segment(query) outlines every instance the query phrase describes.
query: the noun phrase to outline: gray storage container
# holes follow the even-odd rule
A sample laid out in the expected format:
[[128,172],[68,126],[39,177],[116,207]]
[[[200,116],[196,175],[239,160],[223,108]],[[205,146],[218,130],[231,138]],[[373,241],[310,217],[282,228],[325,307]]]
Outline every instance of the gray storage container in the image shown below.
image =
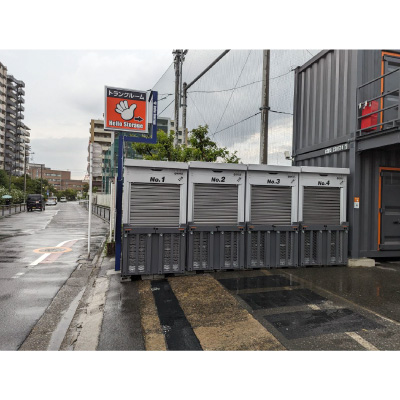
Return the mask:
[[242,164],[232,164],[197,162],[189,162],[188,192],[188,262],[187,267],[189,271],[199,270],[239,269],[244,268],[244,240],[245,218],[244,214],[245,192],[245,172],[247,167]]
[[247,225],[246,242],[246,268],[298,267],[298,187],[300,167],[264,165],[248,165],[246,181],[246,221]]
[[346,219],[347,185],[347,176],[351,172],[346,168],[301,167],[299,190],[299,204],[300,238],[300,265],[341,265],[347,263],[348,241],[348,223]]
[[123,215],[123,230],[124,236],[123,247],[122,276],[133,275],[159,274],[172,273],[183,273],[185,268],[186,246],[186,214],[187,192],[187,173],[188,165],[184,163],[157,161],[133,160],[126,160],[124,168]]

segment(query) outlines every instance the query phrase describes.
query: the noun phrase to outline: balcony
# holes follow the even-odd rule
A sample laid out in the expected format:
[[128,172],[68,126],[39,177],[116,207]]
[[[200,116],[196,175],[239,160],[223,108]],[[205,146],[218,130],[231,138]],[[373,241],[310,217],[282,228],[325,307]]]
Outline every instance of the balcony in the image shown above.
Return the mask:
[[23,106],[19,104],[17,108],[18,111],[24,111],[25,109]]
[[16,132],[16,126],[12,125],[7,122],[5,128],[11,131],[12,132]]
[[21,88],[23,87],[19,87],[18,90],[18,95],[25,95],[25,91]]
[[10,141],[15,142],[16,138],[15,137],[12,133],[6,132],[5,136],[6,140],[6,141]]
[[19,80],[18,80],[12,75],[7,75],[7,81],[10,82],[14,83],[19,86],[21,87],[25,87],[25,83],[23,81]]
[[8,98],[12,98],[16,100],[18,99],[18,97],[16,93],[12,90],[11,91],[8,87],[7,90],[7,96]]
[[17,123],[15,116],[11,115],[13,114],[7,113],[6,118],[7,122],[11,122],[15,124]]
[[18,103],[25,103],[25,101],[23,97],[19,97],[18,99]]
[[6,102],[7,105],[12,107],[17,108],[18,104],[14,101],[12,101],[9,97]]

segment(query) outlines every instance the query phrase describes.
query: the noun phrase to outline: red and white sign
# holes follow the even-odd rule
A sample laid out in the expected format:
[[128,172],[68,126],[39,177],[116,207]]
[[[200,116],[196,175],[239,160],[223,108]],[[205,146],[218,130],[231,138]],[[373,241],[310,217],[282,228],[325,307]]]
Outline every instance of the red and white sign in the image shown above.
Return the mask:
[[148,133],[147,110],[147,92],[110,87],[105,86],[105,130],[110,130]]

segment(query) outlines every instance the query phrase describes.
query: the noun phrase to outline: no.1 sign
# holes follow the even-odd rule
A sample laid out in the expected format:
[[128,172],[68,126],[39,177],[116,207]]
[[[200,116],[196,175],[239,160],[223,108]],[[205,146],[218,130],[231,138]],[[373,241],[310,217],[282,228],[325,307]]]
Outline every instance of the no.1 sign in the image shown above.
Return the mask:
[[105,130],[111,130],[148,133],[147,116],[147,92],[125,89],[105,86]]

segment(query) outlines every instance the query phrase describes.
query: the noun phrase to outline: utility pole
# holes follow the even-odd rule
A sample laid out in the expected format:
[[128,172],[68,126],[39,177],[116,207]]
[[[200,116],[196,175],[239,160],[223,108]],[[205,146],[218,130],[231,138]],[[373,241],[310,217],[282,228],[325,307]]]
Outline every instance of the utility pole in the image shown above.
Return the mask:
[[189,50],[185,50],[182,49],[173,51],[174,57],[175,79],[175,117],[174,115],[175,121],[175,128],[174,147],[177,147],[178,143],[179,127],[179,109],[182,105],[181,99],[182,89],[182,74],[183,62],[188,51]]
[[269,85],[270,63],[270,50],[263,50],[263,73],[262,96],[262,106],[260,107],[261,113],[260,145],[260,164],[268,164],[268,127],[269,105]]
[[181,69],[180,67],[182,50],[175,50],[173,51],[174,57],[175,79],[175,115],[174,119],[175,129],[174,143],[174,147],[177,147],[178,143],[179,125],[179,113],[180,95],[179,91],[180,87],[180,73]]
[[183,111],[182,113],[183,117],[182,125],[183,130],[184,140],[185,144],[187,144],[186,122],[187,116],[187,90],[195,83],[205,74],[216,64],[231,50],[226,50],[222,53],[204,70],[191,82],[188,85],[185,81],[185,83],[183,83],[183,105],[182,103]]

